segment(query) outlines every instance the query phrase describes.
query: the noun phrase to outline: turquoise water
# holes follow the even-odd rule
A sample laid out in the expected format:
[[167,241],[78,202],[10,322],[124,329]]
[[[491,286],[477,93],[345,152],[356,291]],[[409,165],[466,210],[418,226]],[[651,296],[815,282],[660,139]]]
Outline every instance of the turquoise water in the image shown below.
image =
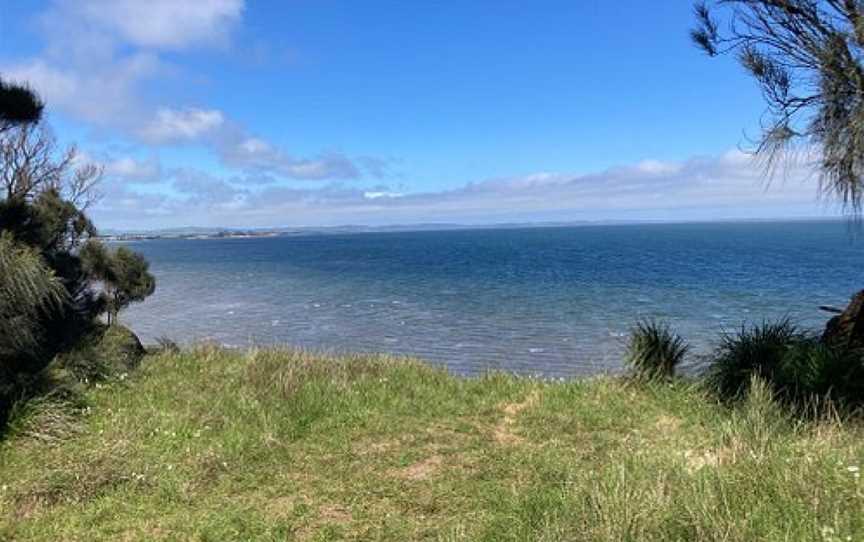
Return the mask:
[[209,340],[233,346],[285,343],[326,351],[379,351],[417,355],[467,375],[493,368],[549,376],[566,376],[618,369],[627,329],[639,317],[667,318],[695,347],[696,354],[709,350],[722,330],[733,330],[744,323],[787,316],[804,326],[821,327],[829,315],[818,310],[818,305],[841,305],[864,284],[864,239],[857,240],[845,223],[798,223],[642,225],[351,234],[244,239],[162,240],[130,243],[148,257],[159,282],[156,295],[127,311],[121,317],[148,341],[165,335],[181,342]]

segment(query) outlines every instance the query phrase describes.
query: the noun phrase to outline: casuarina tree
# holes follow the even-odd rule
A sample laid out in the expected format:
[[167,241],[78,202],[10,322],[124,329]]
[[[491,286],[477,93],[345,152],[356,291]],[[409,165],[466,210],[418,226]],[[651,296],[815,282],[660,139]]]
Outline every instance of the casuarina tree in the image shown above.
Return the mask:
[[[100,317],[107,312],[111,321],[127,303],[142,300],[154,291],[155,281],[148,271],[146,259],[125,248],[109,254],[98,241],[96,228],[87,215],[87,209],[96,199],[95,187],[102,175],[101,167],[82,163],[74,147],[62,150],[48,131],[39,122],[43,105],[28,88],[0,83],[0,427],[12,403],[25,392],[29,382],[59,355],[77,349],[102,328]],[[87,259],[103,252],[109,256],[108,274],[96,273],[98,266]]]
[[[755,140],[754,153],[771,169],[802,153],[812,166],[823,195],[840,202],[855,219],[860,218],[864,199],[864,2],[857,0],[714,0],[697,4],[694,8],[698,24],[691,34],[694,42],[711,56],[734,55],[759,86],[767,105],[761,132]],[[844,312],[830,321],[822,338],[827,344],[864,348],[864,291],[857,294]]]
[[861,210],[864,182],[864,6],[860,0],[714,0],[694,7],[699,26],[691,32],[694,42],[711,56],[732,54],[756,81],[767,103],[767,113],[762,120],[762,130],[755,141],[755,152],[770,166],[778,165],[790,156],[790,151],[796,150],[811,158],[823,193],[840,201],[846,209],[856,214]]

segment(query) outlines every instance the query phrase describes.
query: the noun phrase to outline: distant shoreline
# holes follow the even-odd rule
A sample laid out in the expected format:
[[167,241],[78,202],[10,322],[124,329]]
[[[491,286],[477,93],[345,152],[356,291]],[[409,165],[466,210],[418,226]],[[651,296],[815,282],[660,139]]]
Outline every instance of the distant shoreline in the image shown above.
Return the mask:
[[251,230],[218,228],[211,230],[192,228],[136,232],[122,232],[99,235],[100,239],[107,241],[183,240],[232,239],[242,239],[323,235],[337,235],[375,233],[395,233],[532,229],[586,227],[641,226],[731,224],[810,223],[831,223],[848,221],[843,217],[800,217],[796,218],[772,219],[747,218],[743,219],[693,220],[669,221],[607,221],[506,223],[477,225],[463,224],[426,224],[379,226],[340,226],[255,229]]

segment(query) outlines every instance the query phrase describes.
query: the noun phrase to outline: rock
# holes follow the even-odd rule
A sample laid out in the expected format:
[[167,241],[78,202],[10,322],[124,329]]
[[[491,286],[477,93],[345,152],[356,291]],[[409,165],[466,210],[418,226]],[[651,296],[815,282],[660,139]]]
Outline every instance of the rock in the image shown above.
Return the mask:
[[118,376],[133,370],[138,366],[146,353],[145,349],[136,335],[126,327],[115,324],[111,326],[102,326],[97,329],[77,347],[71,351],[60,355],[57,360],[58,367],[70,372],[78,379],[84,381],[96,381]]
[[829,320],[821,338],[822,342],[828,345],[856,350],[864,350],[864,289],[854,295],[845,309],[839,314]]
[[137,335],[128,328],[120,325],[115,324],[107,328],[98,346],[102,354],[118,373],[135,369],[140,363],[146,353],[146,351]]

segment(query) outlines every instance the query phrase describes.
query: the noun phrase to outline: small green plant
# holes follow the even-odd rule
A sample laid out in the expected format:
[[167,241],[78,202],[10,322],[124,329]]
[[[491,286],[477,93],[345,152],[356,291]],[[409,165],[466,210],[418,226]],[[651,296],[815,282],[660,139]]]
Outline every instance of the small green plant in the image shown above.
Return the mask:
[[625,361],[637,377],[652,379],[673,377],[676,368],[682,361],[689,350],[689,346],[678,334],[673,331],[668,323],[651,320],[640,320],[631,331]]

